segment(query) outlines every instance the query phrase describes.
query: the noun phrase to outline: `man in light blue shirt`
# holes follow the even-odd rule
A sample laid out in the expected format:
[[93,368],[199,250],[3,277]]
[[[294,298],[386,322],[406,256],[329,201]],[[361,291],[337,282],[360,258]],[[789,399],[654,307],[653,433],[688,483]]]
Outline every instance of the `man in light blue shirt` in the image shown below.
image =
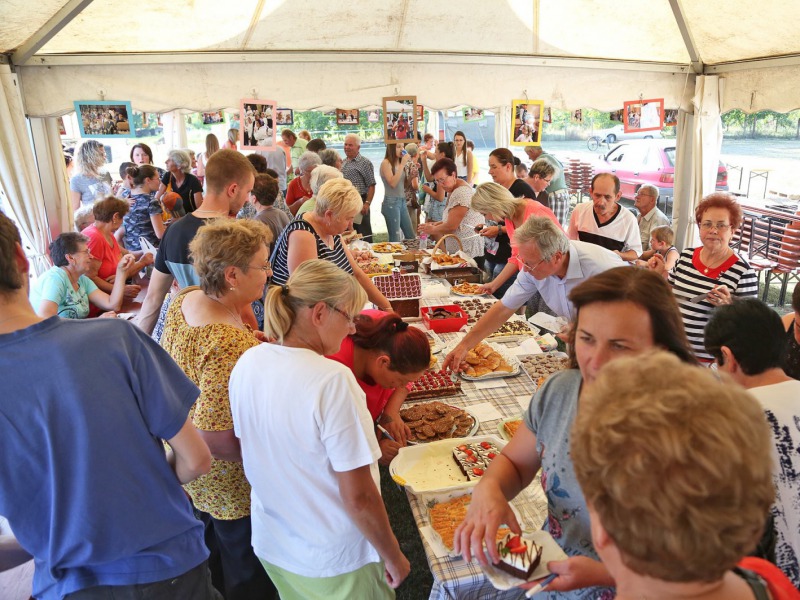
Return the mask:
[[574,308],[568,298],[570,291],[581,282],[608,269],[626,265],[617,254],[594,244],[570,240],[549,218],[531,217],[515,231],[513,241],[519,251],[520,271],[515,282],[507,291],[500,302],[496,302],[478,321],[462,340],[444,360],[444,366],[456,370],[469,350],[500,327],[504,323],[538,291],[546,303],[557,315],[571,320],[574,316]]

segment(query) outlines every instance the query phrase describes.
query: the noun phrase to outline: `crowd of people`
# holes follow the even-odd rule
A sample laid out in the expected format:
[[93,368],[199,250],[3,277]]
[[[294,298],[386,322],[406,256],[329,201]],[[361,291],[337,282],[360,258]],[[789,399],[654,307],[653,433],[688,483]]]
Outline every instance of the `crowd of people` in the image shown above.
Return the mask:
[[[14,222],[0,214],[0,374],[9,389],[0,401],[0,514],[8,518],[21,547],[37,561],[33,593],[39,598],[98,598],[108,591],[137,594],[152,586],[168,598],[391,598],[412,567],[393,533],[379,491],[378,464],[388,465],[411,434],[399,414],[410,385],[428,369],[431,351],[425,334],[403,321],[355,260],[342,235],[352,229],[366,234],[376,185],[372,163],[360,153],[359,136],[347,135],[343,159],[321,141],[283,130],[283,148],[247,156],[207,138],[200,182],[188,152],[173,149],[161,174],[145,144],[133,149],[118,199],[103,187],[100,150],[88,141],[76,154],[85,163],[72,191],[74,204],[90,205],[94,223],[81,232],[63,232],[51,245],[52,268],[29,289],[29,266]],[[677,252],[668,220],[656,207],[658,189],[644,186],[635,199],[639,215],[620,205],[619,179],[608,173],[593,177],[589,201],[570,211],[561,163],[538,147],[528,149],[532,165],[517,177],[515,156],[503,147],[490,152],[489,182],[477,183],[469,141],[459,132],[454,143],[390,143],[378,171],[387,192],[381,206],[392,241],[424,234],[468,255],[487,271],[483,291],[499,298],[443,360],[443,369],[462,370],[467,352],[536,297],[564,321],[570,368],[551,377],[533,395],[519,430],[483,475],[455,539],[457,552],[482,564],[498,560],[495,535],[502,522],[521,532],[509,502],[540,474],[549,509],[545,526],[569,558],[547,564],[555,577],[541,596],[554,600],[665,597],[709,599],[798,598],[791,585],[800,586],[800,426],[800,284],[785,319],[756,298],[758,281],[748,262],[730,247],[742,210],[728,193],[709,194],[695,209],[701,246]],[[135,323],[90,319],[92,307],[110,317],[142,290],[131,280],[144,268],[153,270]],[[163,220],[165,196],[173,192],[185,213]],[[54,376],[29,380],[44,351]],[[157,248],[154,256],[137,245],[140,239]]]

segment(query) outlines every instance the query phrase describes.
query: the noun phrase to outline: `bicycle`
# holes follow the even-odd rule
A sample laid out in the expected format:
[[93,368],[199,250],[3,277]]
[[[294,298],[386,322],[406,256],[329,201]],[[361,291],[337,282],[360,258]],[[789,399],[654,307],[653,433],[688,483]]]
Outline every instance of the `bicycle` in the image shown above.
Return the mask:
[[601,146],[606,146],[607,149],[611,149],[607,139],[600,138],[599,136],[590,136],[587,141],[587,146],[590,151],[595,151]]

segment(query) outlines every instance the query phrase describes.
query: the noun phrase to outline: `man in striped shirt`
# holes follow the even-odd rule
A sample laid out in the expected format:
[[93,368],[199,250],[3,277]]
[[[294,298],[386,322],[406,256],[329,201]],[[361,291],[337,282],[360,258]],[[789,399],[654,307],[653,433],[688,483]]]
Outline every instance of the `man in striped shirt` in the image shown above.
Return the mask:
[[344,150],[346,156],[341,169],[345,179],[350,180],[361,196],[363,204],[359,223],[359,214],[354,221],[354,229],[364,237],[372,236],[372,232],[369,209],[374,196],[376,184],[373,163],[368,159],[359,153],[361,141],[359,136],[355,134],[349,134],[345,137]]

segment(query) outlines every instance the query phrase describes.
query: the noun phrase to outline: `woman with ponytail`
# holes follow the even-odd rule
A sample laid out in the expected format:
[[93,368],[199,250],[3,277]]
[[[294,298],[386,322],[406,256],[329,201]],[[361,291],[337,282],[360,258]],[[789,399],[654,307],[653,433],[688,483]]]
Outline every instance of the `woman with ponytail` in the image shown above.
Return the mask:
[[141,252],[140,238],[144,238],[154,246],[158,245],[166,229],[162,216],[163,209],[160,202],[153,197],[152,193],[159,189],[160,182],[157,169],[151,165],[140,165],[127,168],[126,172],[132,181],[131,197],[129,198],[130,210],[123,218],[125,247],[132,252]]
[[324,357],[338,351],[345,336],[356,333],[354,319],[368,298],[358,282],[349,274],[328,261],[314,260],[301,263],[284,284],[271,287],[265,299],[265,334],[276,343],[261,344],[245,352],[232,371],[229,384],[234,431],[240,442],[245,473],[251,487],[252,547],[283,598],[329,599],[370,598],[394,598],[394,592],[411,570],[391,529],[379,489],[377,461],[381,454],[363,393],[350,369]]
[[382,434],[378,436],[382,455],[379,463],[386,465],[397,455],[399,448],[405,446],[410,431],[401,419],[399,411],[408,393],[407,385],[422,376],[430,362],[430,346],[426,335],[420,330],[405,323],[399,315],[375,310],[365,310],[355,320],[355,332],[344,339],[338,352],[328,357],[345,365],[353,372],[359,385],[366,395],[366,404],[372,419],[383,427],[392,438]]

